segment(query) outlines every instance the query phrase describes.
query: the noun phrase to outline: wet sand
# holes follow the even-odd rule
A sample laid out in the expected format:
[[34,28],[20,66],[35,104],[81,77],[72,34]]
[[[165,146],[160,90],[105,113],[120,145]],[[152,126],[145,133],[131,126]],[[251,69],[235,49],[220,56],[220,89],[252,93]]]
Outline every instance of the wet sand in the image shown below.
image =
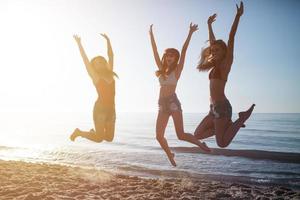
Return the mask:
[[28,200],[43,199],[49,200],[56,199],[109,199],[113,200],[120,199],[124,200],[149,199],[187,200],[192,199],[259,199],[263,200],[272,199],[300,199],[300,192],[290,188],[280,187],[268,187],[235,183],[215,181],[206,179],[200,180],[182,179],[156,179],[144,178],[114,174],[100,170],[66,166],[49,164],[28,163],[19,161],[0,161],[0,199],[24,199]]

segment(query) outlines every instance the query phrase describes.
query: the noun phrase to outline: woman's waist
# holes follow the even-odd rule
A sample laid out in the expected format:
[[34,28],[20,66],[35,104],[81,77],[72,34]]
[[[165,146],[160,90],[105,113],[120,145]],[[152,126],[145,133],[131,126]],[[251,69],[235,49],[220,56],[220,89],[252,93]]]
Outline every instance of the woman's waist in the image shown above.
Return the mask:
[[114,97],[109,97],[111,98],[105,97],[98,97],[98,98],[95,103],[95,104],[100,105],[108,106],[110,107],[115,105],[115,101]]
[[221,86],[217,87],[210,85],[210,96],[212,101],[215,101],[222,100],[226,99],[225,90],[224,92],[225,88]]
[[210,79],[210,88],[217,88],[215,89],[219,88],[223,88],[224,89],[227,82],[227,81],[222,80],[218,79]]
[[222,102],[228,101],[227,97],[224,95],[216,96],[212,96],[211,94],[210,99],[210,104],[216,104]]
[[161,86],[160,91],[159,97],[162,98],[164,98],[172,95],[175,94],[176,88],[176,86]]
[[161,105],[167,105],[171,103],[179,103],[180,105],[180,102],[176,94],[177,93],[174,93],[169,96],[160,97],[158,101],[158,104]]

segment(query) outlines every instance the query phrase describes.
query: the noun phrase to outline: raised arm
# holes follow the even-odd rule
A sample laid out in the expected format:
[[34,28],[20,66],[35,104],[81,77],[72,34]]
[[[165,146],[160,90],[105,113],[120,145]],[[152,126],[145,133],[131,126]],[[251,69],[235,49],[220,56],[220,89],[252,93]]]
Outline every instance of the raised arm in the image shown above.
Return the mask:
[[213,15],[209,17],[207,23],[208,23],[209,39],[210,45],[216,40],[215,37],[214,32],[213,34],[212,23],[215,21],[217,14],[213,14]]
[[191,22],[189,32],[185,42],[182,48],[180,58],[177,69],[177,78],[179,78],[184,65],[186,52],[193,33],[198,30],[198,25],[196,24],[192,24]]
[[112,71],[113,69],[113,65],[114,59],[113,61],[114,57],[113,52],[111,44],[109,37],[105,34],[100,34],[106,39],[107,43],[107,49],[108,59],[109,57],[108,62],[109,66]]
[[153,31],[152,28],[153,24],[151,24],[150,27],[150,32],[149,30],[150,35],[151,43],[154,56],[157,67],[160,69],[162,68],[162,65],[160,57],[158,53],[156,43],[154,37]]
[[98,77],[96,73],[94,71],[87,56],[81,43],[81,38],[77,35],[75,35],[73,36],[79,48],[81,56],[86,67],[88,73],[92,79],[94,83],[96,83],[98,79]]
[[240,6],[239,8],[238,5],[236,5],[237,11],[234,21],[232,25],[231,30],[229,35],[228,44],[227,43],[228,47],[228,56],[232,59],[233,59],[234,45],[234,40],[237,29],[239,22],[239,20],[243,13],[244,9],[243,2],[242,3],[241,1]]

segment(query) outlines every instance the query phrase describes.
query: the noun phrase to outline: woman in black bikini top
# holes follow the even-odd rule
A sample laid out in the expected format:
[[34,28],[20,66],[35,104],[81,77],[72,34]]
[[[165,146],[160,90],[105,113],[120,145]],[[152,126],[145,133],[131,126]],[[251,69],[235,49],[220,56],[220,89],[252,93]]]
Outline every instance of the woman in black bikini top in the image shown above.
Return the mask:
[[243,2],[241,2],[239,8],[237,5],[237,13],[230,32],[229,39],[227,44],[222,40],[216,40],[212,28],[212,24],[216,18],[216,14],[210,16],[208,20],[209,38],[210,46],[202,51],[201,59],[197,68],[201,71],[206,71],[211,70],[209,74],[210,86],[210,98],[211,102],[209,114],[203,119],[193,134],[199,139],[203,139],[215,135],[218,146],[223,148],[229,145],[240,128],[245,126],[244,123],[250,116],[254,108],[254,103],[247,111],[239,113],[239,118],[233,123],[231,119],[232,115],[232,108],[230,103],[225,94],[225,88],[228,76],[230,72],[233,61],[234,38],[240,18],[243,13]]

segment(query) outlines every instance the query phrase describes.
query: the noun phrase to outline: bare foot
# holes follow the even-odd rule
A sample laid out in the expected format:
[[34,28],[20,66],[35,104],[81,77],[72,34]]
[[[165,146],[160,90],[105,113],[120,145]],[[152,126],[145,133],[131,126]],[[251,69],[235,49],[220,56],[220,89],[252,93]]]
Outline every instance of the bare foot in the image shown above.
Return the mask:
[[241,124],[241,128],[243,126],[245,121],[250,117],[254,109],[255,105],[256,104],[252,104],[252,105],[247,111],[241,112],[239,114],[239,118],[242,125]]
[[94,133],[95,131],[93,128],[92,129],[91,128],[89,132]]
[[79,134],[78,134],[80,130],[77,128],[76,128],[72,134],[70,136],[70,140],[73,141],[76,139],[77,136],[78,138]]
[[207,146],[205,142],[199,142],[201,143],[201,147],[200,145],[199,147],[206,152],[210,153],[212,150]]
[[172,155],[167,155],[169,160],[174,167],[176,167],[177,166],[175,160],[174,161],[175,154],[173,153],[170,154]]

